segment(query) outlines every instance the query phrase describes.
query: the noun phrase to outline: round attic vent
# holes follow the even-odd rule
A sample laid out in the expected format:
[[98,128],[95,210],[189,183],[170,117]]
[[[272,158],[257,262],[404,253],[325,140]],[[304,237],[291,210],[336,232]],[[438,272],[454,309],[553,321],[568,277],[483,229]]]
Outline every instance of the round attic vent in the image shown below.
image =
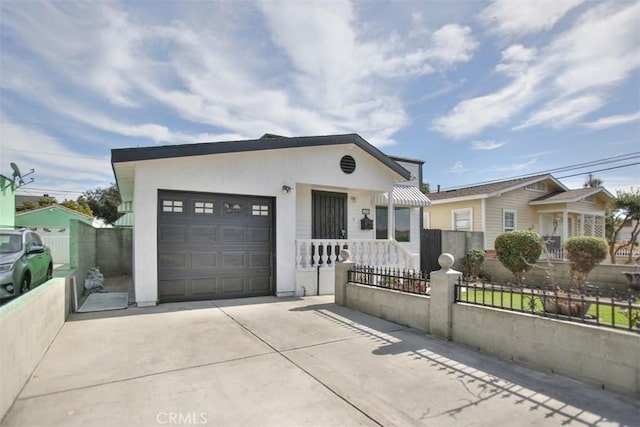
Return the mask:
[[346,155],[341,158],[340,163],[340,167],[342,171],[346,174],[350,174],[354,172],[356,167],[356,163],[354,158],[350,155]]

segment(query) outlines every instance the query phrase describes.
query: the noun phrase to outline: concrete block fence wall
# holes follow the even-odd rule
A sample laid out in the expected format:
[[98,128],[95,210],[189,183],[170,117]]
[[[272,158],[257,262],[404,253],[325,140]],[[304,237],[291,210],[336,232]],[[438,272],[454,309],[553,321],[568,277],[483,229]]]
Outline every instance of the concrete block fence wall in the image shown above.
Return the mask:
[[431,296],[427,296],[402,293],[398,291],[372,287],[348,282],[348,271],[355,267],[346,250],[340,255],[344,261],[335,263],[335,299],[336,303],[368,314],[421,330],[432,335],[465,345],[546,371],[568,376],[583,382],[640,399],[640,334],[568,322],[534,315],[454,302],[454,290],[461,273],[451,269],[454,257],[444,253],[439,260],[442,269],[431,273]]
[[65,290],[66,286],[65,278],[59,276],[37,287],[26,294],[0,307],[0,327],[3,345],[0,345],[0,368],[2,372],[0,384],[0,420],[3,418],[35,369],[47,349],[66,320],[65,305],[67,299]]
[[85,298],[82,294],[87,271],[102,260],[109,275],[131,274],[131,230],[121,229],[96,229],[78,220],[72,220],[70,224],[70,263],[68,267],[54,270],[54,278],[35,288],[26,294],[0,307],[0,328],[4,345],[0,345],[0,369],[2,373],[0,384],[0,421],[4,417],[65,321],[71,311],[73,277],[76,277],[75,284],[80,306]]

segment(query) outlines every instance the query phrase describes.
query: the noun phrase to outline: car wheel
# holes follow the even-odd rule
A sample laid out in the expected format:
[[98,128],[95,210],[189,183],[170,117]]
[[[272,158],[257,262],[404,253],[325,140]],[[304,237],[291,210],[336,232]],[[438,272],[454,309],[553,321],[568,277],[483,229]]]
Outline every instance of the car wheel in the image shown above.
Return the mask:
[[46,281],[48,281],[52,279],[52,274],[53,268],[51,264],[50,263],[47,270]]
[[21,293],[25,293],[29,291],[30,289],[30,275],[26,273],[22,280],[21,285]]

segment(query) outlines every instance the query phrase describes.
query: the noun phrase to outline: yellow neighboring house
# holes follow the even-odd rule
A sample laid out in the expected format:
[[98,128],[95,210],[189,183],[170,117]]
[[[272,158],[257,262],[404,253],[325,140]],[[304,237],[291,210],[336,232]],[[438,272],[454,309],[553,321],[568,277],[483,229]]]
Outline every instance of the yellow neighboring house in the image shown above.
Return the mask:
[[432,193],[427,195],[432,202],[430,206],[424,208],[424,227],[434,229],[484,232],[484,246],[487,251],[493,251],[495,238],[503,232],[517,230],[534,230],[544,236],[555,236],[561,239],[554,239],[556,248],[568,238],[575,236],[590,236],[605,237],[605,212],[609,203],[613,201],[614,196],[603,187],[593,188],[569,189],[550,174],[545,174]]

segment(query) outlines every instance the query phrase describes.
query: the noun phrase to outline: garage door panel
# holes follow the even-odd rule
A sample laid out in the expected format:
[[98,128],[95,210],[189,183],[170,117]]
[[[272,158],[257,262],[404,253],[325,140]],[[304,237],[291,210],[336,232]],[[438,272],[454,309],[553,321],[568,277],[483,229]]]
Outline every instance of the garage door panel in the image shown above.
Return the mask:
[[185,295],[187,292],[186,283],[188,282],[184,279],[176,279],[172,280],[161,280],[159,288],[159,296],[162,300],[163,297],[173,297]]
[[191,252],[191,267],[195,269],[211,269],[217,267],[217,254],[209,252]]
[[165,253],[160,255],[159,260],[159,265],[164,269],[183,269],[187,267],[187,258],[186,254],[180,253]]
[[211,296],[215,295],[216,291],[217,283],[218,279],[211,277],[206,277],[204,278],[194,279],[191,281],[192,295],[195,296]]
[[239,227],[224,227],[222,230],[222,237],[221,239],[223,243],[245,243],[245,236],[246,232],[245,229],[238,226]]
[[174,226],[166,225],[162,225],[159,230],[159,240],[166,241],[170,240],[177,241],[187,241],[186,233],[187,227],[183,225],[172,225]]
[[222,267],[227,268],[232,268],[236,269],[245,267],[245,252],[226,252],[222,254]]
[[273,225],[273,199],[264,197],[168,191],[160,191],[158,209],[158,276],[160,301],[167,301],[222,298],[272,294],[273,286],[273,254],[274,248]]
[[270,284],[269,280],[266,280],[262,278],[253,278],[249,279],[249,291],[257,293],[263,292],[268,289],[269,289],[270,285]]
[[241,277],[221,277],[220,280],[221,287],[220,288],[220,293],[223,294],[230,294],[228,293],[240,294],[244,293],[244,279]]
[[263,228],[252,228],[247,230],[248,232],[248,243],[265,243],[271,240],[270,230]]
[[248,268],[267,268],[270,263],[270,258],[271,258],[269,253],[258,253],[254,252],[249,254],[249,263]]
[[203,244],[212,243],[216,241],[216,227],[210,226],[194,226],[190,228],[190,238],[192,242],[197,242]]

